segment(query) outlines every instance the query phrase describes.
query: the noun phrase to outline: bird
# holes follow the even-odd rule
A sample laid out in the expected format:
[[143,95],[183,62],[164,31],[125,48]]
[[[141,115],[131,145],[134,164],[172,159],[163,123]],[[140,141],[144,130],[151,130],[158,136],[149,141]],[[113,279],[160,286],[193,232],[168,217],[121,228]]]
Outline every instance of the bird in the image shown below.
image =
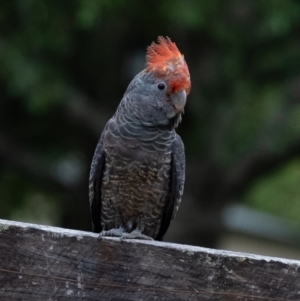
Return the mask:
[[89,200],[92,219],[92,231],[102,236],[114,236],[123,239],[145,239],[162,241],[165,234],[176,214],[182,198],[185,179],[185,155],[183,141],[175,131],[181,121],[187,97],[191,89],[191,82],[189,70],[183,54],[179,50],[174,42],[168,37],[159,36],[157,43],[153,42],[147,47],[145,68],[132,79],[115,113],[105,126],[95,150],[91,165],[89,181]]

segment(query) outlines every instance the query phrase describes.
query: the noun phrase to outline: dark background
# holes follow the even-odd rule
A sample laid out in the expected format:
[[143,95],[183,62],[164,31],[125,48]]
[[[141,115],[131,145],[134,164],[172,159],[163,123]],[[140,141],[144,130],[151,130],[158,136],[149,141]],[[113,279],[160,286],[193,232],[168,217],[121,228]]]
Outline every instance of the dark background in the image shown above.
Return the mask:
[[214,247],[225,229],[222,220],[222,213],[229,204],[243,204],[251,208],[290,220],[297,224],[300,219],[300,7],[299,1],[283,0],[200,0],[131,1],[103,0],[28,0],[12,1],[0,0],[0,218],[18,220],[85,230],[91,230],[88,201],[88,180],[89,168],[95,147],[104,125],[114,112],[129,82],[144,67],[146,47],[160,35],[169,36],[184,54],[191,73],[192,87],[183,121],[178,130],[185,144],[187,160],[186,187],[182,205],[166,239],[175,242]]

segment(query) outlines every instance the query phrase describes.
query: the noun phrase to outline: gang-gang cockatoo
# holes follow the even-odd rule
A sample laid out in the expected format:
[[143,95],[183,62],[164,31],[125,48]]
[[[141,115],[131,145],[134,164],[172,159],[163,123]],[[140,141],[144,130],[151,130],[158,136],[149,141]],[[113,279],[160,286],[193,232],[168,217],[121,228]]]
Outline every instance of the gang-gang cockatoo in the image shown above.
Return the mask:
[[185,176],[185,161],[184,148],[181,138],[176,134],[175,129],[179,124],[191,86],[189,71],[183,55],[179,51],[176,45],[169,38],[159,37],[157,43],[153,43],[147,48],[146,63],[145,69],[135,76],[129,85],[113,117],[107,122],[96,148],[91,167],[89,187],[89,196],[93,227],[93,232],[101,232],[100,236],[118,236],[122,238],[136,238],[162,240],[179,207],[183,192]]

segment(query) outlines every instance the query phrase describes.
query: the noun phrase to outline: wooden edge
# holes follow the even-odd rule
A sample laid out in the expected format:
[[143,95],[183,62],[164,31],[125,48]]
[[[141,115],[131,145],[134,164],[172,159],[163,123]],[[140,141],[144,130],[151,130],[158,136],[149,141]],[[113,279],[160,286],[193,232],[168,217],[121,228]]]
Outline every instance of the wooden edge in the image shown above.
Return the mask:
[[[197,253],[205,253],[209,255],[213,255],[231,258],[238,258],[243,259],[247,258],[252,260],[259,261],[263,260],[267,262],[278,262],[290,265],[292,264],[300,267],[300,260],[295,260],[276,257],[258,255],[254,254],[221,250],[207,248],[195,246],[165,242],[145,240],[130,239],[125,241],[128,243],[139,244],[156,246],[165,248],[177,250],[182,252]],[[46,232],[55,235],[71,237],[77,237],[77,241],[85,237],[93,237],[98,240],[98,234],[90,232],[62,228],[44,225],[34,224],[30,223],[26,223],[13,221],[0,219],[0,236],[2,231],[4,231],[11,227],[21,228],[25,230],[34,229]],[[119,241],[119,238],[109,237],[105,237],[104,239],[115,241]]]

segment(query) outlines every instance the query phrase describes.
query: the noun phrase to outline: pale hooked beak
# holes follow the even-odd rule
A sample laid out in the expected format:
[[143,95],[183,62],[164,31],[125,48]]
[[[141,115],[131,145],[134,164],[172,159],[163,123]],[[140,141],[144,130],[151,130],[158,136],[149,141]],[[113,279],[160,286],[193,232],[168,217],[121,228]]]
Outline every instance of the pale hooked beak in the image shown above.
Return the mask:
[[185,90],[184,89],[181,91],[170,95],[170,97],[171,105],[173,106],[177,114],[178,113],[183,112],[185,104],[186,104],[186,99],[187,95]]

